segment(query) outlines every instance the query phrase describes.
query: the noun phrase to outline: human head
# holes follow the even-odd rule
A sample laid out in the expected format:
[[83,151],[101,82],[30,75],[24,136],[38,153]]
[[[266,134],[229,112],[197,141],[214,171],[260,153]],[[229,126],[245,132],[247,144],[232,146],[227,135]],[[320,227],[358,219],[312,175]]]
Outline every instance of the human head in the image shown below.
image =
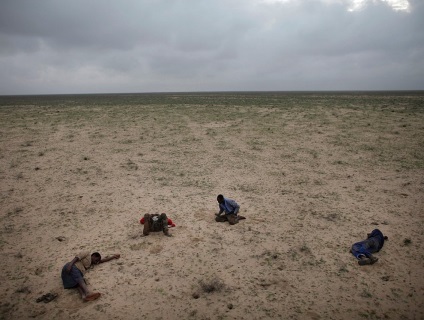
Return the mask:
[[218,204],[219,203],[223,203],[224,201],[224,196],[221,194],[220,193],[217,197]]
[[101,257],[100,253],[96,252],[95,252],[91,254],[91,260],[92,264],[97,264],[101,261]]

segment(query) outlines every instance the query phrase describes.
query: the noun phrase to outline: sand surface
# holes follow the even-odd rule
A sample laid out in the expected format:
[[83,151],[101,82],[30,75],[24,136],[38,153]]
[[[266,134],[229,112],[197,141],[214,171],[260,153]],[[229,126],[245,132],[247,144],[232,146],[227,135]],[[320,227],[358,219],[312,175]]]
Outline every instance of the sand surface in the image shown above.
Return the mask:
[[[424,93],[398,94],[228,94],[186,94],[89,96],[0,97],[0,247],[1,251],[0,296],[0,319],[419,319],[424,319]],[[98,251],[104,256],[120,252],[122,258],[96,266],[85,275],[90,289],[103,293],[97,301],[84,303],[76,290],[63,290],[60,275],[62,266],[82,250]],[[373,266],[359,266],[349,251],[352,244],[363,239],[376,227],[390,238],[377,255],[379,261]],[[170,239],[158,232],[142,238],[139,220],[144,214],[166,212],[176,225]],[[238,202],[245,220],[234,226],[214,222],[219,192]],[[59,296],[49,303],[37,303],[36,299],[49,291]]]

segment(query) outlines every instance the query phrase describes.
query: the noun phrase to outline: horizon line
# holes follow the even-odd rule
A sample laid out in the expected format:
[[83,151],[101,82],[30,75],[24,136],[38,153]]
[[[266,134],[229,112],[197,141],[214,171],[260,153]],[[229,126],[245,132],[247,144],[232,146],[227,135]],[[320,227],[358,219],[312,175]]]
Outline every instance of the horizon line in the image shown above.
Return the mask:
[[103,92],[81,93],[39,93],[17,94],[0,94],[0,97],[15,96],[50,96],[81,95],[116,95],[159,94],[202,94],[225,93],[376,93],[383,92],[414,93],[412,92],[419,93],[424,92],[424,89],[394,89],[389,90],[254,90],[250,91],[246,90],[238,90],[196,91],[157,91],[135,92]]

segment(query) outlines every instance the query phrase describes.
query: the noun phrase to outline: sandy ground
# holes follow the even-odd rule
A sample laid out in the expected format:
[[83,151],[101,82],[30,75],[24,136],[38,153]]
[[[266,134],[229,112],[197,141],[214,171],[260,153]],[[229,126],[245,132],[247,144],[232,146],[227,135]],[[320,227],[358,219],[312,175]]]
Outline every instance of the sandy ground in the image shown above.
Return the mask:
[[[303,94],[235,94],[12,97],[0,97],[0,216],[1,228],[0,319],[382,319],[424,319],[424,202],[424,94]],[[61,267],[82,250],[99,251],[103,256],[120,252],[122,258],[96,266],[86,274],[89,287],[102,293],[100,300],[84,303],[76,290],[63,290],[60,275]],[[376,256],[380,259],[375,265],[360,267],[349,251],[352,244],[365,238],[376,227],[390,238]],[[144,214],[165,212],[176,224],[170,239],[157,232],[142,238],[139,220]],[[214,222],[214,213],[218,211],[216,197],[219,193],[236,200],[247,219],[234,226]],[[49,291],[59,296],[49,303],[37,303],[36,299]]]

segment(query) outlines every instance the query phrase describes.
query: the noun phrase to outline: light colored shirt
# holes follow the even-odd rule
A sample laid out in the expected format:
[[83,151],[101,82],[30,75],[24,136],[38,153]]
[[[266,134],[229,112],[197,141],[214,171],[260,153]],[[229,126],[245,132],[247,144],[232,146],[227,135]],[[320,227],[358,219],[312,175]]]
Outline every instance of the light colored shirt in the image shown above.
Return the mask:
[[76,257],[80,260],[75,263],[75,265],[83,274],[84,274],[87,269],[91,268],[91,254],[89,251],[86,251],[79,253]]

